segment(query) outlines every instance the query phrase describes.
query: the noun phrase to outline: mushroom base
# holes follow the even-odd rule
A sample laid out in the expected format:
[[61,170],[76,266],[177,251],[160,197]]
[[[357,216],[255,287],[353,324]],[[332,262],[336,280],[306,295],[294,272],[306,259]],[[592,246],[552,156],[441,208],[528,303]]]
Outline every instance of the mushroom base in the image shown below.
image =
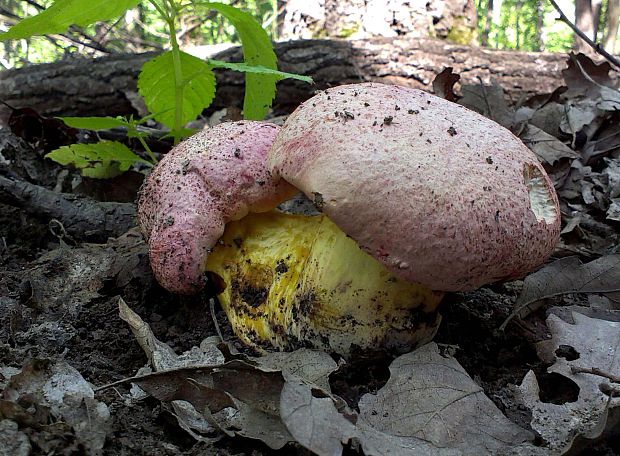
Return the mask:
[[430,341],[435,334],[441,319],[436,309],[444,295],[418,284],[406,282],[396,277],[375,259],[363,251],[325,216],[300,216],[274,212],[251,214],[241,220],[228,223],[224,235],[207,259],[206,270],[221,277],[226,286],[219,299],[237,336],[245,343],[259,350],[271,349],[288,350],[304,347],[320,349],[345,355],[357,350],[364,351],[386,350],[396,352],[405,352]]

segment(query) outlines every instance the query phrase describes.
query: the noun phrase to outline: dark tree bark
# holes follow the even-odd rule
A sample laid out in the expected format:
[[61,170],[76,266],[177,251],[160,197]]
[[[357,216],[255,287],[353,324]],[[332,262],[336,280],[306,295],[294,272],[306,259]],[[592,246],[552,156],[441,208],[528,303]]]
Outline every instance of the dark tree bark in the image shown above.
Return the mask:
[[603,48],[612,54],[616,52],[616,38],[618,33],[620,16],[620,0],[608,0],[605,24],[605,31],[603,39]]
[[278,0],[279,18],[278,30],[280,39],[303,39],[324,37],[339,38],[404,37],[413,38],[438,37],[458,40],[459,43],[471,43],[475,41],[476,22],[477,18],[473,0],[430,0],[423,2],[413,2],[405,0]]
[[494,0],[488,0],[487,7],[484,30],[481,35],[481,45],[488,48],[489,41],[489,37],[493,18]]
[[[278,112],[289,112],[319,89],[346,83],[366,81],[377,81],[419,88],[430,91],[432,80],[445,67],[453,67],[465,83],[477,83],[479,78],[488,82],[491,78],[496,79],[514,101],[525,95],[550,92],[562,84],[560,69],[565,67],[566,56],[562,54],[536,53],[491,50],[452,44],[437,40],[381,38],[355,41],[325,40],[307,40],[276,43],[276,50],[281,70],[313,76],[316,83],[312,85],[290,80],[279,82],[275,106]],[[92,60],[82,59],[28,67],[18,70],[0,72],[0,97],[15,107],[34,107],[44,115],[121,115],[135,113],[136,78],[141,65],[154,55],[123,55]],[[218,90],[211,109],[242,105],[243,74],[231,72],[218,72]],[[240,49],[234,48],[217,55],[218,60],[241,61]]]
[[21,208],[29,214],[40,218],[46,221],[55,220],[61,223],[66,233],[76,240],[86,240],[96,242],[105,242],[108,237],[118,237],[136,224],[136,212],[134,203],[99,202],[86,197],[64,193],[59,193],[14,177],[0,175],[0,203]]
[[[575,23],[576,27],[587,35],[591,39],[596,42],[597,41],[598,27],[600,17],[602,0],[575,0]],[[588,44],[575,35],[574,40],[574,48],[581,52],[592,52]]]

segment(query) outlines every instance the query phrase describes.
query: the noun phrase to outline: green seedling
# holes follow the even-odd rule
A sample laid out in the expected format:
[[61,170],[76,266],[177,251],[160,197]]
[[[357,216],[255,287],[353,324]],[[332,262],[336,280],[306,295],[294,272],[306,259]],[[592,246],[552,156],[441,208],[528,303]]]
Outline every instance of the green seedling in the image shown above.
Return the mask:
[[[251,15],[232,6],[214,2],[174,0],[149,0],[167,25],[170,49],[145,63],[138,76],[138,91],[152,115],[140,120],[107,117],[61,118],[69,126],[97,131],[115,128],[125,128],[129,137],[137,138],[148,155],[148,159],[141,158],[121,143],[106,141],[90,144],[77,144],[61,147],[45,156],[64,165],[72,165],[80,169],[83,175],[96,178],[109,178],[128,170],[134,163],[155,164],[157,160],[145,141],[146,133],[137,129],[138,125],[151,118],[164,125],[176,142],[192,133],[183,127],[210,105],[215,95],[216,86],[214,68],[224,68],[245,73],[244,118],[258,120],[263,119],[274,99],[277,81],[287,78],[293,78],[311,83],[312,78],[279,71],[271,42],[267,34]],[[228,19],[235,28],[240,39],[245,62],[231,63],[209,59],[205,61],[181,51],[176,39],[179,16],[190,9],[195,12],[199,10],[214,10]],[[33,36],[65,32],[71,25],[86,26],[96,22],[114,19],[138,4],[141,0],[119,0],[112,2],[85,0],[56,0],[50,7],[35,16],[22,20],[0,36],[0,40],[21,39]]]

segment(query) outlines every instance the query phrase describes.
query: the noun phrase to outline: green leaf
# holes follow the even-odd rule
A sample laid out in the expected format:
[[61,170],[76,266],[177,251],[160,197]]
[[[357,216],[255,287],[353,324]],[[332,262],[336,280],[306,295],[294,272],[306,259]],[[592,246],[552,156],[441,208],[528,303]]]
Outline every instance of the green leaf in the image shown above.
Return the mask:
[[215,68],[226,68],[234,71],[258,74],[268,74],[276,76],[280,79],[284,79],[288,78],[303,81],[311,84],[314,82],[311,77],[275,70],[259,65],[250,65],[246,63],[242,63],[228,62],[211,59],[208,59],[208,63]]
[[102,142],[90,144],[75,144],[68,146],[64,146],[49,153],[45,157],[63,165],[71,165],[81,170],[82,175],[94,178],[109,178],[114,177],[128,170],[134,162],[150,163],[142,159],[124,145],[118,142],[108,141],[102,141]]
[[[146,105],[150,112],[157,112],[154,118],[172,130],[174,126],[175,108],[176,103],[175,94],[175,83],[172,51],[168,51],[144,64],[138,78],[138,87],[140,95],[144,98]],[[204,61],[181,51],[180,56],[184,87],[182,101],[182,125],[194,119],[212,102],[215,92],[215,78],[211,67]]]
[[96,22],[117,18],[127,10],[137,5],[140,0],[121,0],[107,1],[85,0],[56,0],[51,6],[37,15],[22,20],[4,33],[0,34],[0,40],[17,39],[27,38],[34,35],[44,35],[65,32],[72,25],[85,26]]
[[59,117],[65,124],[71,127],[81,129],[98,131],[101,130],[108,130],[114,128],[123,127],[127,128],[130,124],[123,119],[108,117]]
[[[276,57],[270,40],[267,34],[251,15],[231,6],[219,3],[207,2],[195,2],[215,10],[225,16],[234,26],[239,36],[242,45],[245,63],[251,65],[262,66],[277,71]],[[244,118],[259,120],[264,118],[275,96],[276,90],[276,83],[281,77],[270,74],[263,74],[249,73],[245,75],[246,82],[244,104]]]

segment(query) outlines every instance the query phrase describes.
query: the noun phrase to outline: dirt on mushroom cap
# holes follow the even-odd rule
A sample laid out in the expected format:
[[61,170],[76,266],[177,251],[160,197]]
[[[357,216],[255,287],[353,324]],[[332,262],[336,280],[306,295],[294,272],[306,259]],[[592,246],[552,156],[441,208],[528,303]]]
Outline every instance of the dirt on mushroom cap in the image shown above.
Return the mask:
[[140,226],[149,243],[149,254],[153,270],[159,282],[170,291],[186,294],[198,292],[204,285],[203,270],[209,250],[221,236],[228,221],[242,218],[249,212],[259,212],[269,210],[298,191],[284,181],[276,182],[269,174],[265,166],[267,152],[279,128],[275,125],[261,122],[242,121],[222,124],[208,130],[202,131],[182,142],[166,155],[145,181],[138,202],[138,213]]
[[414,89],[370,83],[337,87],[324,91],[304,103],[291,115],[278,135],[270,153],[268,166],[276,176],[280,176],[302,190],[310,198],[320,194],[321,210],[343,230],[399,277],[445,291],[461,291],[475,289],[483,284],[520,276],[539,265],[551,254],[559,236],[560,216],[557,198],[549,179],[533,153],[507,130],[494,122],[461,106]]

